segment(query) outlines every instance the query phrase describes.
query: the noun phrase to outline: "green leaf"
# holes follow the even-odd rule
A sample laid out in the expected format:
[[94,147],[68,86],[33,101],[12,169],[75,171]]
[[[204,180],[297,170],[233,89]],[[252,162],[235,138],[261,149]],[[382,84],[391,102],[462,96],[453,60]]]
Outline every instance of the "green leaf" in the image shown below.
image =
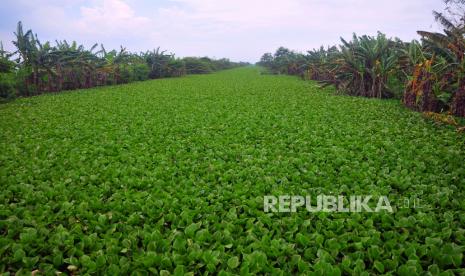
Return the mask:
[[239,266],[240,262],[239,263],[239,258],[236,256],[229,258],[227,262],[229,268],[233,269]]
[[26,255],[25,251],[22,249],[17,249],[14,253],[14,257],[13,255],[14,261],[16,261],[17,262],[22,260]]
[[172,274],[168,271],[166,270],[161,270],[160,272],[160,276],[168,276]]
[[382,273],[384,273],[385,267],[384,269],[384,265],[380,262],[381,261],[375,260],[373,266],[377,271],[377,272]]
[[186,235],[187,236],[191,238],[193,238],[195,234],[195,232],[199,229],[200,225],[200,223],[193,223],[187,227],[186,228],[184,231]]

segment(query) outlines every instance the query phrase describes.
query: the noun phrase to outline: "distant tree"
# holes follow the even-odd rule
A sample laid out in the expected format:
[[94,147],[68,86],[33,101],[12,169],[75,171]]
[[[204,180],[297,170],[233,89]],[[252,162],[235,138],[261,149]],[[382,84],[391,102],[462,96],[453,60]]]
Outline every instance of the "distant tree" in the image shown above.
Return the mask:
[[14,83],[15,85],[14,73],[13,73],[15,66],[14,62],[10,61],[11,54],[4,50],[2,42],[0,40],[0,102],[7,100],[15,96]]
[[258,63],[260,65],[266,67],[270,67],[274,60],[273,55],[270,53],[266,53],[264,54],[263,54]]

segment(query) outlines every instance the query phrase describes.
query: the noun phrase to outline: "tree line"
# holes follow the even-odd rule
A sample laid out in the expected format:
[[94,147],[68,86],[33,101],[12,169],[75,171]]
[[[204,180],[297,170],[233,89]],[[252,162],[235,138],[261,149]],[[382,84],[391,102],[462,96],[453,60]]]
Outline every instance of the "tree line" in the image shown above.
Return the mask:
[[463,7],[465,1],[459,0],[447,0],[449,14],[445,15],[438,12],[433,12],[435,18],[444,28],[443,33],[418,31],[422,39],[405,42],[397,38],[387,38],[385,34],[378,32],[377,36],[359,35],[354,34],[350,41],[341,38],[341,45],[311,50],[304,54],[281,47],[273,54],[265,53],[257,64],[266,67],[271,73],[297,75],[305,79],[315,80],[325,85],[334,85],[338,90],[350,95],[379,98],[399,98],[407,107],[424,112],[446,112],[456,116],[465,117],[465,13]]
[[228,59],[214,59],[207,57],[193,57],[177,58],[174,54],[163,51],[158,48],[151,51],[132,53],[122,46],[119,50],[113,50],[107,51],[103,45],[96,44],[87,49],[76,42],[58,41],[53,45],[49,42],[42,43],[31,30],[24,31],[22,23],[18,22],[13,43],[16,49],[12,52],[5,51],[0,41],[0,102],[19,96],[31,96],[41,94],[45,92],[58,92],[64,90],[87,88],[98,86],[120,84],[151,79],[183,76],[187,74],[203,74],[248,64],[241,62],[233,62]]

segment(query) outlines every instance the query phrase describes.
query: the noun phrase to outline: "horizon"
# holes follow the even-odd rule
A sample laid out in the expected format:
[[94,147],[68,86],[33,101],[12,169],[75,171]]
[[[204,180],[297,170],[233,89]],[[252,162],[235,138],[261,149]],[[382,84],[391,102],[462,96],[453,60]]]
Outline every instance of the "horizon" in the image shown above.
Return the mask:
[[75,41],[89,49],[95,43],[102,44],[108,49],[119,49],[120,45],[132,52],[138,52],[158,48],[174,53],[177,57],[194,56],[207,56],[213,58],[228,58],[233,61],[257,62],[264,53],[273,52],[281,46],[303,53],[314,48],[325,47],[340,44],[340,37],[351,39],[353,33],[360,35],[375,35],[379,31],[390,37],[397,37],[405,41],[421,38],[416,34],[416,30],[435,31],[442,31],[432,14],[433,10],[443,12],[445,7],[444,2],[435,0],[386,1],[348,0],[342,4],[336,0],[325,1],[319,0],[308,2],[300,0],[292,0],[284,2],[259,0],[253,1],[240,0],[233,2],[206,0],[165,0],[156,2],[131,0],[86,0],[70,1],[46,0],[35,4],[24,0],[16,1],[8,0],[3,3],[3,8],[0,12],[0,38],[6,50],[12,51],[14,47],[12,43],[17,22],[21,20],[26,31],[30,29],[37,35],[41,42],[50,41],[54,46],[55,40]]

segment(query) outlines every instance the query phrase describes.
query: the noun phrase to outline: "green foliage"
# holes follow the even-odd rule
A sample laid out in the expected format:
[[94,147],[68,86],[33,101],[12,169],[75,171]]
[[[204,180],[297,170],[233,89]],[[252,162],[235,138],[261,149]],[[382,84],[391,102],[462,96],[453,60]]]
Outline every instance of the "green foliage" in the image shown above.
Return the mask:
[[230,69],[240,66],[244,66],[249,64],[247,63],[240,62],[242,63],[231,62],[229,59],[225,58],[221,58],[223,59],[214,60],[216,59],[210,59],[210,61],[213,65],[214,70],[216,71]]
[[271,53],[265,53],[257,64],[265,67],[273,73],[298,75],[305,79],[317,80],[326,85],[334,85],[337,90],[349,95],[379,98],[402,98],[402,102],[408,107],[420,111],[449,112],[456,116],[465,117],[465,21],[462,15],[465,7],[461,6],[460,12],[456,12],[452,7],[463,5],[463,1],[445,1],[449,6],[449,17],[441,13],[433,12],[436,20],[444,26],[444,33],[437,33],[418,31],[422,38],[421,43],[417,41],[404,42],[399,39],[390,39],[380,32],[376,37],[364,35],[358,37],[355,33],[350,41],[341,38],[342,45],[308,51],[305,56],[283,47],[278,48],[273,56]]
[[7,55],[4,50],[0,42],[0,103],[11,99],[15,97],[15,76],[14,71],[14,63],[9,60]]
[[302,69],[304,65],[306,57],[303,55],[295,52],[283,47],[279,47],[276,51],[273,56],[271,53],[265,53],[257,64],[263,66],[267,67],[272,73],[277,74],[301,74]]
[[[147,63],[150,69],[149,77],[153,79],[156,78],[171,77],[169,76],[181,75],[185,71],[182,67],[182,63],[177,64],[173,54],[165,54],[165,51],[162,51],[158,48],[151,52],[147,52],[144,56]],[[176,73],[180,71],[182,73]]]
[[239,62],[233,62],[228,59],[223,58],[218,60],[205,57],[197,58],[199,57],[186,57],[182,59],[182,60],[185,65],[185,69],[188,74],[203,74],[210,73],[214,71],[236,68],[236,67],[245,66],[249,65],[249,63]]
[[[394,101],[332,95],[335,89],[321,89],[315,82],[304,82],[290,76],[260,75],[257,68],[242,68],[206,75],[142,82],[75,92],[19,99],[0,106],[0,184],[0,272],[29,274],[36,269],[53,276],[58,271],[72,275],[99,274],[115,275],[138,274],[271,274],[363,275],[463,274],[465,177],[463,137],[448,127],[437,127]],[[309,213],[303,210],[290,214],[263,213],[263,195],[313,195],[317,194],[387,195],[395,209],[395,213]],[[402,208],[403,198],[420,198],[421,209]]]
[[0,56],[0,73],[10,73],[12,72],[14,67],[14,63],[12,61],[8,60],[8,58]]
[[270,53],[265,53],[265,55],[264,53],[257,64],[265,67],[271,68],[272,64],[274,60],[273,55]]
[[143,81],[149,79],[150,69],[150,67],[145,63],[136,63],[131,66],[132,72],[132,80],[135,81]]
[[[452,21],[454,18],[449,18],[441,13],[433,12],[437,21],[444,27],[444,33],[435,33],[422,31],[418,31],[422,38],[425,50],[429,52],[433,56],[428,60],[431,64],[431,68],[428,73],[430,74],[429,85],[423,89],[425,92],[420,94],[434,94],[433,99],[444,104],[451,113],[457,116],[465,117],[465,36],[464,17],[460,17],[458,22]],[[421,82],[425,83],[425,74],[418,74],[413,81]],[[458,2],[452,1],[445,1],[451,4],[459,4]],[[454,12],[449,12],[454,17],[458,15]],[[424,111],[438,111],[431,108]],[[412,91],[418,96],[418,91]],[[431,91],[433,87],[435,91]]]
[[180,59],[171,59],[168,64],[167,69],[167,76],[172,77],[178,77],[182,76],[186,74],[186,67],[184,61]]
[[187,57],[182,59],[185,64],[187,74],[202,74],[211,73],[213,70],[212,66],[209,60],[193,57]]
[[382,33],[378,33],[377,37],[365,36],[357,36],[354,34],[352,40],[348,42],[341,38],[342,42],[340,59],[335,62],[335,80],[340,88],[350,95],[383,98],[389,98],[394,96],[388,86],[388,79],[394,78],[394,70],[398,62],[398,43],[388,38]]
[[6,101],[13,99],[15,96],[15,85],[16,83],[15,78],[15,74],[13,73],[0,73],[0,103]]
[[282,47],[278,48],[272,58],[269,53],[264,55],[259,63],[263,66],[267,66],[273,73],[299,75],[302,77],[320,81],[325,84],[333,84],[340,90],[350,95],[383,98],[389,98],[400,94],[399,83],[403,82],[402,75],[396,73],[398,62],[398,55],[399,50],[402,46],[402,42],[389,39],[383,34],[379,33],[376,37],[366,36],[357,36],[354,34],[352,40],[348,42],[341,38],[342,44],[339,48],[333,47],[326,49],[322,48],[310,51],[305,55],[293,52],[286,48]]
[[[128,52],[122,45],[119,51],[115,50],[107,51],[102,44],[97,52],[98,43],[88,49],[74,41],[70,44],[66,41],[57,41],[53,47],[49,42],[41,43],[37,36],[30,30],[24,32],[22,22],[19,22],[15,34],[16,38],[13,42],[17,49],[14,62],[11,60],[12,54],[5,52],[0,42],[0,73],[11,71],[9,67],[16,67],[14,88],[19,96],[28,96],[37,95],[46,92],[54,92],[98,86],[120,84],[157,78],[174,77],[179,77],[186,74],[186,69],[184,61],[177,58],[172,54],[167,54],[159,48],[139,54]],[[222,70],[245,65],[245,64],[232,62],[227,59],[214,60],[207,58],[194,58],[201,62],[203,66],[191,68],[190,73],[208,73],[215,70]],[[11,94],[10,76],[7,81],[2,80],[0,94],[4,98]]]
[[3,45],[0,41],[0,103],[11,99],[15,97],[15,77],[14,70],[15,64],[9,60],[10,54],[3,50]]

